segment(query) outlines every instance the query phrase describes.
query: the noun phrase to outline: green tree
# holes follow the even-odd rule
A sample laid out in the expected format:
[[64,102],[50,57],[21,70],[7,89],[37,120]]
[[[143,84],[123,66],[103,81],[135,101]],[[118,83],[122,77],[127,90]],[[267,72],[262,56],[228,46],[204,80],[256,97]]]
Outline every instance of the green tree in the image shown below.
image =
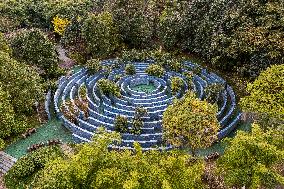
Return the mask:
[[94,57],[104,58],[113,54],[117,49],[119,45],[119,37],[118,32],[115,25],[113,21],[112,15],[108,12],[103,12],[97,15],[91,15],[84,21],[82,29],[82,35],[87,45],[87,49],[90,54]]
[[111,81],[107,79],[100,79],[97,83],[98,87],[104,94],[109,96],[110,95],[117,96],[115,97],[120,97],[121,95],[120,89],[118,85],[117,87],[117,84],[112,81]]
[[280,121],[284,122],[284,81],[284,64],[280,65],[276,65],[272,66],[265,71],[263,71],[257,79],[252,83],[248,84],[247,89],[249,95],[241,99],[240,103],[243,109],[243,110],[251,112],[257,113],[261,116],[263,115],[267,115]]
[[52,77],[56,77],[58,73],[58,58],[56,52],[55,46],[47,37],[43,32],[37,29],[32,30],[26,30],[21,32],[12,40],[11,47],[13,51],[13,56],[20,61],[25,62],[29,64],[37,67],[43,70],[45,72],[41,75]]
[[184,84],[182,79],[178,77],[175,77],[171,78],[171,88],[173,93],[176,93],[182,89],[183,85]]
[[0,82],[0,138],[4,138],[8,136],[12,133],[12,129],[15,123],[15,113],[12,105],[10,101],[10,96],[3,88]]
[[33,107],[36,101],[40,101],[43,96],[43,86],[41,83],[41,79],[38,73],[33,70],[26,65],[18,62],[10,57],[8,53],[0,52],[0,80],[2,84],[2,88],[9,93],[10,102],[13,107],[16,114],[26,113],[30,113],[33,111]]
[[158,77],[162,77],[165,73],[165,71],[163,67],[157,64],[152,64],[144,71],[149,75]]
[[[262,187],[269,188],[274,188],[277,183],[284,184],[284,177],[275,171],[274,166],[278,163],[283,163],[284,153],[283,148],[283,144],[280,149],[274,142],[274,135],[271,135],[271,132],[264,132],[258,125],[254,124],[251,133],[247,133],[243,131],[238,131],[237,136],[233,139],[229,140],[229,145],[226,149],[224,154],[218,161],[218,167],[220,174],[224,176],[225,182],[230,186],[235,186],[240,187],[245,186],[254,189]],[[280,140],[284,140],[284,135],[280,136]]]
[[177,100],[171,105],[166,110],[163,115],[163,136],[166,140],[168,142],[174,146],[179,147],[186,147],[190,148],[193,155],[195,155],[197,148],[203,148],[208,147],[217,140],[217,134],[219,127],[219,123],[216,117],[217,110],[216,106],[212,105],[205,101],[201,101],[195,98],[194,94],[188,92],[183,99]]
[[136,142],[135,147],[136,151],[109,151],[107,147],[115,141],[119,141],[119,135],[115,133],[100,132],[94,136],[93,142],[81,146],[77,154],[68,159],[59,159],[49,164],[41,173],[36,181],[34,182],[35,188],[47,189],[48,188],[64,189],[69,188],[102,188],[117,189],[124,188],[128,189],[133,188],[147,188],[156,189],[177,188],[181,189],[196,188],[204,188],[201,179],[204,169],[204,161],[198,160],[194,163],[190,162],[190,156],[186,153],[175,151],[167,152],[153,151],[143,152],[140,146]]
[[26,187],[29,188],[30,184],[31,185],[30,181],[34,179],[37,176],[38,172],[42,170],[47,164],[56,159],[64,156],[60,147],[56,146],[51,146],[53,147],[44,147],[30,153],[26,155],[19,159],[18,160],[14,165],[7,173],[4,178],[5,178],[5,182],[6,186],[10,189]]

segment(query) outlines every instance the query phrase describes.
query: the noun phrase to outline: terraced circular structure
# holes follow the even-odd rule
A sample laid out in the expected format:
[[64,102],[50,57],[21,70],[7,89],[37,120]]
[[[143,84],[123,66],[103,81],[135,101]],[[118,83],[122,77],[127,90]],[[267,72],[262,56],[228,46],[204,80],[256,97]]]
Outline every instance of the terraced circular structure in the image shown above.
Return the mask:
[[[179,73],[171,71],[167,71],[162,78],[155,77],[147,75],[145,71],[148,66],[154,62],[148,61],[143,62],[132,62],[136,69],[136,75],[125,75],[124,65],[113,69],[110,74],[106,75],[103,71],[90,76],[85,68],[68,77],[64,77],[59,80],[58,88],[54,96],[54,103],[56,112],[59,119],[63,121],[64,126],[68,128],[72,133],[74,141],[78,143],[83,142],[89,142],[97,129],[102,126],[108,131],[115,131],[114,121],[117,115],[126,116],[129,121],[133,119],[136,107],[142,107],[147,109],[147,116],[143,117],[144,125],[141,130],[141,134],[138,135],[130,133],[121,133],[122,139],[122,144],[114,144],[110,146],[113,149],[134,149],[133,142],[139,142],[143,150],[160,149],[170,149],[171,146],[162,143],[162,119],[163,113],[175,98],[182,98],[183,94],[188,90],[192,90],[199,99],[207,99],[209,94],[205,90],[207,86],[216,83],[222,84],[224,88],[215,99],[219,109],[217,117],[221,127],[218,133],[218,138],[221,139],[229,134],[236,126],[240,118],[241,114],[237,109],[235,95],[233,89],[220,77],[213,73],[209,73],[206,69],[201,69],[200,72],[193,74],[192,85],[189,85],[183,73],[189,72],[194,73],[193,70],[198,66],[190,62],[184,62],[183,70]],[[103,78],[107,78],[117,83],[121,90],[122,98],[108,97],[101,93],[96,83]],[[66,106],[66,101],[71,101],[73,108],[78,112],[75,116],[76,118],[75,122],[66,117],[66,114],[62,112],[60,106]],[[182,79],[183,83],[182,89],[173,95],[171,91],[171,77],[178,77]],[[87,91],[86,100],[88,104],[87,111],[79,108],[78,101],[84,101],[81,95],[81,89],[86,86]],[[137,86],[149,86],[152,85],[151,90],[145,91],[137,90]],[[101,63],[104,65],[111,65],[116,62],[113,60],[106,60]],[[63,107],[68,111],[72,112],[69,107]]]

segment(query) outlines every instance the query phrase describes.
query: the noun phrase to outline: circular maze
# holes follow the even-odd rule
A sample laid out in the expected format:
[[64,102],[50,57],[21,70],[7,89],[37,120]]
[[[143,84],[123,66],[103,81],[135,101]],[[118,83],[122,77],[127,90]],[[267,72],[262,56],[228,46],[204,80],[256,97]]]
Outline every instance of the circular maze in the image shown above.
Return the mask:
[[[144,123],[140,134],[125,133],[121,133],[122,143],[110,145],[111,149],[134,149],[134,141],[139,142],[143,150],[158,149],[168,149],[172,147],[162,143],[162,116],[167,107],[172,103],[175,98],[181,98],[187,90],[192,90],[199,99],[207,99],[210,93],[206,92],[207,86],[218,83],[224,86],[223,90],[219,92],[215,99],[219,109],[217,115],[221,127],[218,133],[218,138],[221,139],[234,130],[240,118],[241,114],[237,109],[235,95],[231,87],[221,78],[215,74],[207,72],[205,69],[200,69],[198,73],[192,71],[198,66],[190,62],[184,62],[184,67],[181,73],[171,71],[167,71],[162,78],[155,77],[147,75],[145,71],[148,66],[154,62],[149,61],[143,62],[132,62],[136,69],[136,75],[126,75],[124,67],[115,66],[108,75],[103,71],[90,76],[85,68],[68,77],[63,77],[59,80],[58,88],[54,96],[54,104],[57,116],[71,132],[75,142],[89,142],[98,128],[103,126],[108,131],[115,131],[115,125],[114,127],[115,118],[119,115],[127,117],[129,123],[133,118],[137,107],[142,107],[147,110],[147,115],[142,118]],[[115,82],[120,87],[122,96],[119,98],[113,96],[107,97],[98,89],[97,82],[103,78],[107,78]],[[179,77],[183,82],[183,87],[176,93],[172,95],[171,88],[171,77]],[[189,85],[183,73],[190,71],[193,73],[192,84]],[[106,60],[101,63],[109,66],[115,64],[115,60]],[[84,101],[89,105],[83,109],[79,104]],[[82,92],[83,88],[87,89],[84,97],[82,97]],[[68,100],[68,106],[66,105]]]

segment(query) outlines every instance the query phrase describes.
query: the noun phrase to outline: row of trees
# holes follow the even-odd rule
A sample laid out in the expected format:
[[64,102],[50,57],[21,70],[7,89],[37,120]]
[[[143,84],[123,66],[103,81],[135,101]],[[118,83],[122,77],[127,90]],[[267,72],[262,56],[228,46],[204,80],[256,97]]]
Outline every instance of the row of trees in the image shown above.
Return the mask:
[[222,69],[238,71],[246,76],[255,77],[270,65],[283,63],[284,47],[283,27],[282,18],[284,14],[284,3],[280,0],[267,1],[257,0],[253,1],[233,0],[211,0],[207,1],[199,0],[188,1],[184,0],[165,1],[159,0],[117,0],[95,1],[88,0],[74,1],[69,0],[62,2],[47,0],[43,2],[26,0],[19,2],[6,0],[0,7],[2,22],[11,23],[6,20],[12,20],[21,27],[26,26],[31,27],[54,28],[56,33],[61,26],[60,33],[63,43],[79,48],[75,54],[79,55],[83,47],[88,54],[83,53],[79,56],[105,57],[112,55],[117,51],[126,47],[142,49],[161,45],[168,50],[183,50],[197,53],[205,58],[215,65]]
[[35,110],[35,103],[41,101],[43,94],[43,86],[41,82],[41,78],[37,72],[33,69],[24,63],[16,60],[12,55],[12,50],[9,46],[7,42],[4,38],[2,34],[0,34],[0,101],[0,130],[1,148],[3,147],[4,143],[3,139],[13,135],[18,134],[26,130],[29,126],[26,121],[27,121],[27,116],[31,116]]

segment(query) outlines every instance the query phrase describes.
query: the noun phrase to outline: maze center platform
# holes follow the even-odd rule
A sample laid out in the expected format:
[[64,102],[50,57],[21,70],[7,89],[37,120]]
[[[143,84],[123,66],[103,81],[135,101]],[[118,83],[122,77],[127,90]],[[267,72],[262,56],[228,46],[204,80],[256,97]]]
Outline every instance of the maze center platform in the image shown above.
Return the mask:
[[153,92],[155,90],[155,86],[154,85],[150,83],[151,84],[143,84],[137,85],[131,88],[133,90],[139,92],[143,92],[148,94]]
[[[58,88],[54,96],[54,104],[56,112],[58,118],[63,121],[64,126],[72,132],[73,140],[78,143],[85,142],[89,142],[98,128],[102,126],[110,132],[115,130],[114,122],[117,115],[126,116],[129,122],[133,119],[136,107],[142,107],[147,109],[147,115],[142,118],[144,124],[139,135],[131,133],[121,133],[122,140],[122,144],[114,144],[109,147],[113,149],[134,149],[134,142],[139,142],[143,150],[162,149],[171,149],[171,146],[162,142],[162,121],[163,113],[175,98],[181,98],[189,90],[193,91],[199,99],[206,99],[205,87],[214,83],[222,83],[226,88],[219,93],[216,100],[219,110],[216,116],[221,126],[217,138],[222,139],[234,130],[240,118],[241,114],[237,109],[235,95],[233,89],[220,77],[213,73],[209,73],[204,69],[198,74],[194,74],[192,80],[192,85],[189,85],[183,73],[188,72],[194,73],[193,71],[197,65],[190,62],[183,62],[184,66],[183,70],[179,73],[168,70],[161,78],[151,76],[147,75],[145,71],[149,65],[154,63],[153,61],[137,62],[132,62],[136,70],[136,75],[126,75],[124,65],[118,66],[115,60],[106,60],[101,62],[105,66],[112,66],[113,68],[110,74],[106,72],[102,71],[93,75],[89,75],[86,69],[82,69],[68,77],[62,77],[58,82]],[[107,97],[98,89],[97,82],[102,78],[114,81],[120,87],[122,96],[119,98],[113,96]],[[70,100],[74,108],[79,114],[75,114],[76,121],[67,118],[61,110],[60,106],[65,106],[65,110],[71,109],[63,103]],[[179,77],[183,82],[183,88],[173,95],[171,91],[171,77]],[[81,101],[87,101],[88,105],[88,113],[81,110],[75,102],[75,99]],[[87,91],[86,100],[81,95],[82,87],[86,87]]]

